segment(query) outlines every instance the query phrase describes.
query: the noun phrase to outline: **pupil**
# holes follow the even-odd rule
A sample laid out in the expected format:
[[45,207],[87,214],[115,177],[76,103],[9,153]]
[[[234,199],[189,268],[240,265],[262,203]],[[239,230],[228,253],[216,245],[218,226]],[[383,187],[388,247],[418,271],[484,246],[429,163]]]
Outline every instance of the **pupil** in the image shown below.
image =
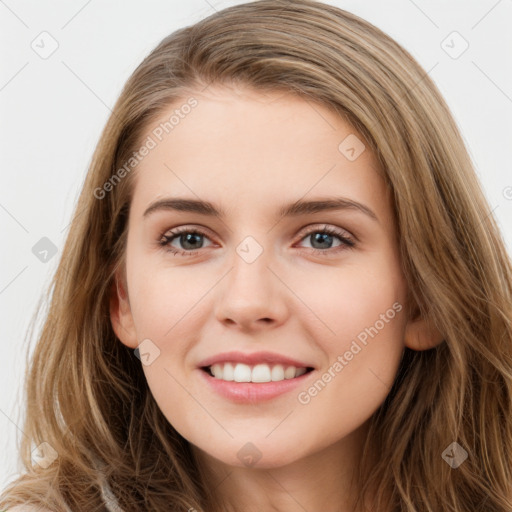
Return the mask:
[[[327,233],[317,233],[312,235],[313,239],[314,242],[315,242],[319,239],[320,242],[325,242],[327,238],[328,243],[329,242],[331,242],[332,237],[333,236]],[[312,243],[313,247],[314,245],[314,243]],[[325,247],[320,247],[323,248],[327,248]]]
[[191,246],[193,247],[187,247],[187,244],[190,243],[190,239],[192,239],[192,243],[193,243],[193,239],[201,236],[203,236],[198,234],[192,233],[188,233],[190,234],[182,235],[181,239],[183,247],[188,250],[196,249],[198,247],[193,245]]

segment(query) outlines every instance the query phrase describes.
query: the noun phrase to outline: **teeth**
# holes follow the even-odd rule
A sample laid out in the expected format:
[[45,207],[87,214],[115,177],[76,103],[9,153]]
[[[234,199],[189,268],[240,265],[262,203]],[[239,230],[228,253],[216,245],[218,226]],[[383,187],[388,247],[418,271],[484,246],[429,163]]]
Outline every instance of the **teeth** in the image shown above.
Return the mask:
[[305,368],[298,368],[296,372],[295,378],[296,377],[298,377],[306,373],[307,369]]
[[221,371],[223,372],[222,375],[223,380],[229,381],[233,381],[234,379],[234,368],[232,364],[230,363],[225,363],[223,370],[221,365],[219,365]]
[[284,369],[282,365],[278,364],[279,365],[275,365],[272,369],[271,374],[272,381],[279,381],[284,380],[285,376]]
[[[251,380],[251,369],[248,365],[242,364],[237,364],[234,369],[234,381],[237,382],[250,382]],[[218,378],[221,378],[220,374]]]
[[267,364],[258,364],[252,367],[248,365],[240,363],[219,363],[213,364],[210,368],[211,372],[215,378],[227,381],[265,383],[263,382],[280,381],[297,377],[306,373],[306,368],[297,368],[293,366],[285,366],[278,364],[271,367]]
[[252,382],[271,382],[271,372],[270,367],[266,364],[257,364],[252,370]]

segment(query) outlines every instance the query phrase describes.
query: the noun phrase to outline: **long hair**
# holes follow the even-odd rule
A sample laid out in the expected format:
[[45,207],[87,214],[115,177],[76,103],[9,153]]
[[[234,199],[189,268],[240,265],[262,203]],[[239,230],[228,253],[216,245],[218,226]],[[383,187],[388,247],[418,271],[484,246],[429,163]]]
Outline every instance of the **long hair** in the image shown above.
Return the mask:
[[[372,487],[377,489],[375,510],[395,512],[510,512],[512,505],[512,265],[453,116],[432,80],[407,51],[375,26],[344,10],[310,0],[287,1],[261,0],[227,8],[164,38],[131,75],[113,109],[96,148],[72,220],[59,265],[45,299],[49,305],[44,324],[30,360],[26,383],[26,416],[20,450],[25,472],[5,489],[0,502],[1,509],[20,503],[36,503],[57,511],[107,511],[119,506],[124,511],[211,511],[214,497],[186,441],[167,421],[150,393],[139,359],[115,337],[109,315],[109,300],[115,289],[114,272],[124,269],[128,214],[137,170],[118,172],[140,146],[144,133],[171,103],[182,101],[211,84],[238,84],[264,92],[288,92],[325,105],[352,125],[377,157],[392,195],[402,267],[410,290],[410,311],[423,315],[443,334],[443,341],[431,350],[415,351],[406,348],[393,387],[372,418],[360,470],[361,497]],[[45,469],[32,461],[31,452],[36,447],[59,456]],[[469,455],[457,469],[445,461],[455,443]],[[371,441],[379,452],[370,465]]]

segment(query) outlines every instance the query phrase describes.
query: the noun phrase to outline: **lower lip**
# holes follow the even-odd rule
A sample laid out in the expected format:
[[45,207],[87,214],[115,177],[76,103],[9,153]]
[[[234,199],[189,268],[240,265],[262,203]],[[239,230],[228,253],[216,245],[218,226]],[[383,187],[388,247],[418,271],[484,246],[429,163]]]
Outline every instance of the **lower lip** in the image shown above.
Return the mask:
[[298,377],[281,381],[274,381],[261,383],[226,381],[214,377],[202,369],[198,370],[206,381],[212,388],[215,391],[226,398],[239,403],[254,403],[269,400],[291,391],[308,379],[314,371],[310,371]]

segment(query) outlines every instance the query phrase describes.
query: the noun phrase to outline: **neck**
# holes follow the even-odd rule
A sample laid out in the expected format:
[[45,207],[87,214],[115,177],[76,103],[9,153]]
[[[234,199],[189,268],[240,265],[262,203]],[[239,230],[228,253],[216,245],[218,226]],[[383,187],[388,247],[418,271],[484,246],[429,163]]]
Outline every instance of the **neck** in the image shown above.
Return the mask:
[[321,510],[327,512],[363,512],[370,510],[361,503],[356,505],[360,484],[357,477],[357,472],[368,427],[368,422],[348,436],[310,455],[278,467],[242,467],[228,465],[212,457],[196,447],[192,447],[204,478],[212,490],[213,496],[213,503],[209,512],[258,512],[262,510],[274,512],[304,512],[304,510]]

